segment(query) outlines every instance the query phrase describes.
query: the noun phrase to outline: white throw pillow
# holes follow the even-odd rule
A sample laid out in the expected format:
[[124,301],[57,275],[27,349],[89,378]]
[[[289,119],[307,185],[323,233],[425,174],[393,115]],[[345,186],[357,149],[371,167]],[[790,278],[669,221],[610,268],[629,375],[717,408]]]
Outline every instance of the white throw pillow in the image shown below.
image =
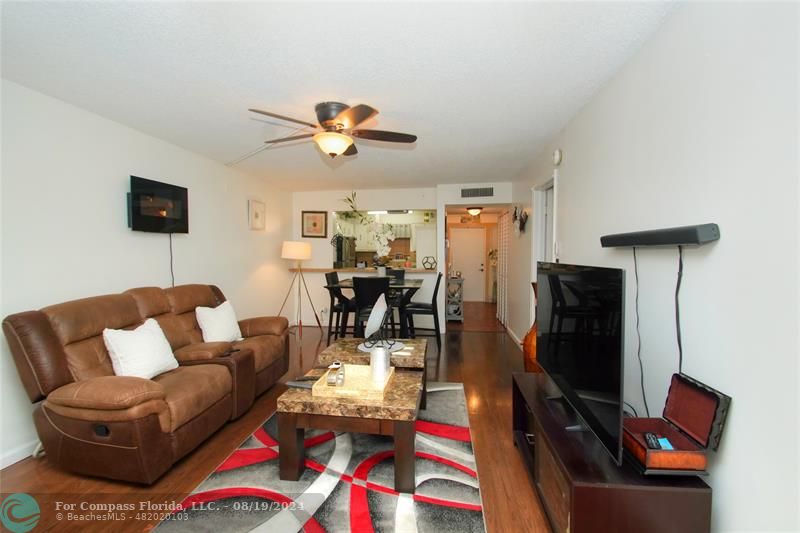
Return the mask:
[[119,376],[131,376],[149,379],[179,366],[168,341],[157,321],[151,318],[146,320],[143,324],[134,330],[125,330],[103,329],[103,339],[110,356],[115,374]]
[[215,308],[205,307],[196,307],[196,317],[199,325],[202,331],[204,342],[230,342],[241,340],[242,336],[234,310],[229,301],[226,301]]

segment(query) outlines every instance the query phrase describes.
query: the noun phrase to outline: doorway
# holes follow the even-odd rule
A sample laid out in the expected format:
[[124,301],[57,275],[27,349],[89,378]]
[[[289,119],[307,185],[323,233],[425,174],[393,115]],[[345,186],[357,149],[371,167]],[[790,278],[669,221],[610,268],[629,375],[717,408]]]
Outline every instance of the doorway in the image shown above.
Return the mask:
[[448,329],[464,331],[505,331],[502,323],[497,320],[499,288],[499,268],[500,246],[498,238],[498,224],[502,215],[508,211],[508,206],[504,205],[482,206],[477,213],[469,213],[464,206],[447,206],[446,245],[448,275],[458,277],[460,281],[455,286],[460,288],[461,299],[460,306],[460,315],[448,314]]
[[[559,246],[557,237],[558,203],[558,169],[554,169],[551,178],[546,180],[540,185],[532,188],[532,204],[534,208],[534,233],[532,250],[531,277],[532,282],[537,281],[537,262],[558,262]],[[531,298],[530,310],[531,322],[535,319],[536,305],[535,298]]]
[[554,256],[554,216],[555,212],[554,207],[554,203],[555,195],[553,186],[551,186],[544,191],[544,207],[543,214],[545,219],[544,226],[544,250],[545,252],[544,261],[549,262],[553,262]]
[[533,266],[532,278],[536,279],[536,261],[553,262],[558,262],[557,222],[558,192],[558,170],[555,169],[551,178],[547,180],[541,185],[533,188],[532,203],[534,207],[534,244],[532,249],[533,255],[532,268]]
[[476,226],[478,227],[455,227],[450,231],[451,264],[455,272],[459,272],[463,281],[463,302],[486,302],[486,227]]

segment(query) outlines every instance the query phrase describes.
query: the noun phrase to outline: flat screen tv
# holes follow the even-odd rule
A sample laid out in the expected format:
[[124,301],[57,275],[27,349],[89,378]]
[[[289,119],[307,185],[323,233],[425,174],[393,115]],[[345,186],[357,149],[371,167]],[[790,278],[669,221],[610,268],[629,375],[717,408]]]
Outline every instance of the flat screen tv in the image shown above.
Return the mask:
[[538,262],[537,269],[538,295],[536,310],[538,322],[536,353],[538,362],[583,422],[582,426],[593,432],[617,464],[622,461],[624,287],[624,271],[620,269]]
[[188,190],[185,188],[131,175],[129,203],[129,224],[132,230],[137,231],[164,233],[188,233]]

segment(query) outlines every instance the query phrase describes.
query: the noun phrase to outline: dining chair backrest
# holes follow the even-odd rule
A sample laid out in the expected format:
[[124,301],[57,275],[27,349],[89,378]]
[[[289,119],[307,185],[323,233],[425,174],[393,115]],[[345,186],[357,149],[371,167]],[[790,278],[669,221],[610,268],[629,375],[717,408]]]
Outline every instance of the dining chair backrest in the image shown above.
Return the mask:
[[337,285],[339,283],[339,279],[338,272],[331,272],[325,273],[326,284],[329,288],[329,293],[341,301],[348,299],[344,295],[341,288],[332,287],[333,285]]
[[393,277],[395,281],[402,283],[404,281],[405,277],[405,270],[403,269],[393,269],[391,270],[386,273]]
[[560,308],[566,307],[567,302],[561,285],[561,281],[559,276],[555,274],[548,274],[548,281],[552,299],[555,307]]
[[434,290],[432,300],[433,304],[436,305],[437,303],[437,298],[440,285],[443,276],[444,275],[440,272],[437,277],[437,279]]
[[355,298],[356,306],[361,309],[372,307],[375,303],[380,295],[388,293],[390,281],[389,277],[353,277],[353,286],[355,294]]

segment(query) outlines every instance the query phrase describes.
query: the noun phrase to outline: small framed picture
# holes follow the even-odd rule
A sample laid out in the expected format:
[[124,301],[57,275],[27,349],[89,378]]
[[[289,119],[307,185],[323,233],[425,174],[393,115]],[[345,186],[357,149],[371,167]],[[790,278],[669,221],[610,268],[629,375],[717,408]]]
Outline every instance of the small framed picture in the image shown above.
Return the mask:
[[327,238],[327,211],[302,211],[302,238]]
[[249,200],[248,205],[249,228],[252,230],[265,230],[265,203],[255,200]]

